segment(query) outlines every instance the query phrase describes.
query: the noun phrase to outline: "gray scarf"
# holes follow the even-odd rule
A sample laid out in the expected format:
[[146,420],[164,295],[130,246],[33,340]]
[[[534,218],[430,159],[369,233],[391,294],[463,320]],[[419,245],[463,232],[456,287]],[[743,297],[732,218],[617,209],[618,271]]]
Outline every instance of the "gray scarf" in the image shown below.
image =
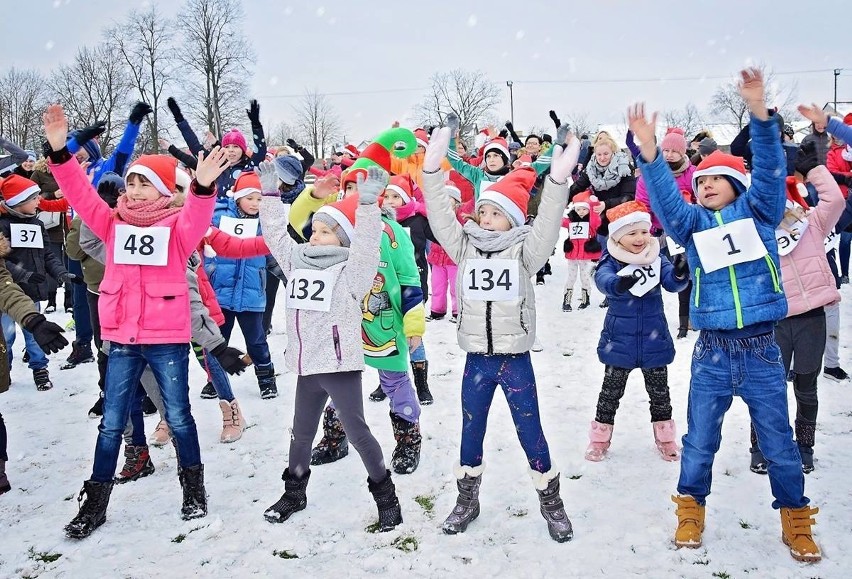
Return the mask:
[[613,156],[609,164],[605,167],[600,167],[593,154],[590,160],[586,173],[590,181],[592,188],[597,192],[605,191],[613,188],[625,177],[630,176],[629,158],[622,152],[618,151]]
[[505,232],[484,230],[477,223],[472,220],[468,220],[464,225],[463,229],[474,247],[479,250],[486,253],[490,253],[502,251],[518,243],[522,242],[525,238],[532,230],[531,226],[526,225],[515,227]]
[[300,269],[323,270],[347,260],[350,253],[350,249],[345,247],[331,246],[312,246],[309,244],[299,244],[293,251],[291,257],[291,264],[293,269]]

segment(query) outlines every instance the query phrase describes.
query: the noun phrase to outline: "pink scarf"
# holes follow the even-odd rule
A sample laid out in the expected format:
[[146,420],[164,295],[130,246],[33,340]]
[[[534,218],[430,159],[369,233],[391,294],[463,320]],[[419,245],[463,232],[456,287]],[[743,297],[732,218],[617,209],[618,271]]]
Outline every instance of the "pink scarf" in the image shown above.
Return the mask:
[[169,207],[173,200],[171,197],[162,196],[155,200],[151,201],[133,201],[128,199],[126,195],[123,195],[118,198],[118,202],[114,214],[127,223],[139,227],[148,227],[164,219],[181,211],[182,207]]
[[400,222],[411,217],[416,214],[419,214],[425,217],[427,216],[425,204],[413,199],[411,201],[395,209],[396,220]]

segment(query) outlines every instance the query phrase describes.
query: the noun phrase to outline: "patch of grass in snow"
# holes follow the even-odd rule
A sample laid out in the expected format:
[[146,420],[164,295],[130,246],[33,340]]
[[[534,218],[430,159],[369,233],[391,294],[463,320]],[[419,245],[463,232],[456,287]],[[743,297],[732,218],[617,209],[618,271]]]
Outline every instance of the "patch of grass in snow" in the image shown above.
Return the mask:
[[401,551],[408,553],[418,550],[419,543],[416,537],[412,536],[400,536],[391,543],[395,548]]
[[710,561],[709,559],[698,559],[691,564],[696,565],[709,565]]
[[176,543],[181,543],[185,540],[187,535],[182,533],[181,533],[171,540],[171,542]]
[[284,549],[286,550],[274,550],[273,553],[274,556],[284,559],[296,559],[300,557],[297,554],[291,551]]
[[434,511],[434,504],[435,498],[434,496],[420,495],[414,499],[423,509],[427,515],[432,515]]
[[752,528],[751,524],[746,521],[740,518],[739,523],[742,529],[750,529]]
[[576,474],[569,476],[570,481],[571,480],[579,480],[581,477],[582,479],[582,474]]
[[719,579],[731,579],[731,577],[728,573],[722,571],[718,572],[714,572],[711,577],[715,577]]
[[29,558],[36,562],[47,563],[52,563],[56,561],[63,556],[61,553],[39,552],[35,552],[34,547],[30,547],[28,552],[29,554]]
[[74,498],[74,494],[66,496],[63,500],[66,501],[70,501]]
[[375,522],[367,526],[365,530],[369,533],[376,533],[380,532],[381,527],[378,521]]
[[728,469],[727,469],[722,473],[726,476],[733,476],[733,472]]

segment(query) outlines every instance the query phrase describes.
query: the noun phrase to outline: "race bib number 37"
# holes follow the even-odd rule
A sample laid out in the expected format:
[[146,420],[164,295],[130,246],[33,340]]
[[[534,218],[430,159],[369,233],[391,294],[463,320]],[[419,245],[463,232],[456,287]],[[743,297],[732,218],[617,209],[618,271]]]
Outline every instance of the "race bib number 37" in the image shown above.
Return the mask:
[[10,243],[12,248],[44,248],[43,238],[40,225],[34,224],[10,223],[10,232],[11,238]]
[[708,273],[730,266],[760,259],[768,253],[758,233],[752,217],[735,221],[693,234],[693,239],[704,270]]
[[519,265],[517,260],[511,259],[468,259],[465,263],[463,282],[463,293],[468,299],[488,301],[510,301],[518,298],[519,292]]
[[306,310],[326,312],[330,311],[333,290],[338,272],[332,272],[325,270],[297,269],[292,271],[291,275],[288,280],[286,300],[288,308]]
[[166,266],[168,261],[168,251],[171,229],[167,227],[138,227],[126,224],[120,224],[115,227],[114,262],[118,264],[160,266]]

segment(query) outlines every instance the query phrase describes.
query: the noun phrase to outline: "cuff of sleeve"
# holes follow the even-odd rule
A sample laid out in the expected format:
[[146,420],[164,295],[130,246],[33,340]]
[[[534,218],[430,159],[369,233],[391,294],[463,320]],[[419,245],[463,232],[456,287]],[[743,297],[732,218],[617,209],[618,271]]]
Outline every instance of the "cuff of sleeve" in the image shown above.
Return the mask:
[[192,189],[194,194],[200,197],[209,197],[215,194],[216,188],[215,183],[210,187],[201,186],[197,181],[198,180],[193,180],[193,185]]
[[403,331],[406,338],[417,336],[423,336],[425,333],[425,314],[423,305],[419,304],[404,314],[403,319]]
[[66,146],[58,151],[52,151],[49,155],[50,161],[54,164],[58,165],[67,162],[73,157]]

